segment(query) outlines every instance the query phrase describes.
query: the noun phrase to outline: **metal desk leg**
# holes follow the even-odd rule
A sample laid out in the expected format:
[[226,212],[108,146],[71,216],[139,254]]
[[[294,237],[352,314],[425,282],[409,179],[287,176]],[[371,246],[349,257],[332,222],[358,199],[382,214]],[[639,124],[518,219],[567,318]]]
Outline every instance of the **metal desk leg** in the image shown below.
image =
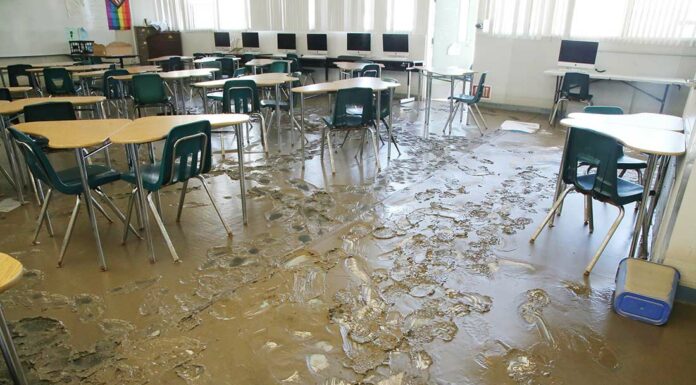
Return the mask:
[[419,70],[418,83],[418,89],[417,87],[418,95],[418,100],[419,102],[422,101],[422,71]]
[[630,248],[628,257],[632,257],[636,256],[636,251],[643,227],[643,221],[645,220],[647,203],[650,196],[652,177],[656,167],[657,156],[651,154],[648,159],[648,162],[644,178],[644,184],[643,195],[639,207],[638,215],[635,224]]
[[426,95],[426,109],[425,113],[424,132],[424,137],[427,137],[429,133],[429,128],[430,114],[432,98],[432,73],[428,72],[427,74]]
[[182,108],[182,113],[181,111],[182,116],[187,114],[186,108],[185,89],[185,85],[183,77],[179,82],[180,89],[180,93]]
[[140,204],[136,206],[139,211],[143,226],[145,230],[145,237],[149,258],[151,263],[154,263],[156,260],[154,252],[153,242],[149,222],[147,209],[148,204],[145,198],[146,194],[143,187],[142,178],[139,165],[137,144],[127,144],[127,150],[131,165],[133,169],[136,182],[137,192],[137,198]]
[[300,123],[301,127],[301,139],[302,159],[302,169],[306,168],[305,167],[305,130],[304,107],[304,93],[300,93],[300,101],[301,119]]
[[0,307],[0,340],[2,347],[2,353],[8,365],[8,370],[13,381],[17,385],[28,385],[28,382],[22,368],[21,363],[12,340],[11,334],[6,322],[5,316],[1,306]]
[[98,259],[100,266],[103,271],[107,270],[106,262],[102,247],[92,200],[91,192],[88,181],[88,177],[86,169],[85,159],[81,147],[74,150],[78,167],[80,172],[81,181],[83,189],[84,201],[87,211],[97,247],[98,255]]
[[19,168],[18,160],[14,145],[5,124],[5,117],[0,114],[0,127],[3,143],[4,145],[13,179],[18,201],[22,204],[24,204],[22,179],[20,175],[21,170]]
[[[392,120],[393,113],[392,108],[393,110],[393,96],[395,92],[396,88],[389,89],[389,115],[388,136],[388,161],[391,157],[391,148],[393,137],[393,118]],[[409,89],[410,92],[410,86]]]
[[239,169],[240,177],[240,190],[242,205],[243,218],[243,222],[246,226],[247,222],[246,191],[245,184],[244,159],[243,151],[244,141],[243,134],[244,136],[244,129],[242,124],[236,124],[235,127],[237,140],[238,156]]
[[[376,130],[378,137],[380,134],[381,118],[381,91],[377,89],[376,104],[376,116],[374,117],[376,125]],[[388,149],[388,154],[390,151],[391,145],[391,141],[389,140],[387,141]],[[377,158],[379,157],[379,153],[374,153]],[[364,143],[361,143],[361,150],[364,145]],[[390,134],[390,132],[388,129],[388,134]]]
[[276,84],[275,87],[276,116],[278,135],[277,133],[278,139],[278,151],[281,152],[281,145],[280,147],[281,139],[281,125],[280,102],[280,84]]
[[[556,185],[556,189],[553,198],[552,203],[556,201],[561,195],[565,187],[563,181],[563,172],[565,165],[565,155],[568,147],[570,132],[570,128],[566,128],[566,133],[565,142],[561,156],[561,160],[557,177]],[[555,215],[550,218],[548,226],[553,227],[554,223]],[[562,209],[562,203],[555,212],[559,215]]]
[[203,109],[205,114],[209,113],[208,112],[208,93],[206,89],[205,88],[201,89],[203,90],[202,95],[203,93]]
[[662,113],[664,113],[663,112],[667,98],[669,92],[670,84],[667,84],[666,83],[664,92],[663,97],[660,101],[661,101],[661,104],[659,112]]
[[655,181],[654,194],[652,198],[647,212],[646,219],[643,224],[643,228],[639,244],[638,256],[642,257],[649,257],[648,239],[649,237],[649,232],[656,207],[660,197],[667,171],[671,158],[667,156],[661,156],[658,158],[657,173]]

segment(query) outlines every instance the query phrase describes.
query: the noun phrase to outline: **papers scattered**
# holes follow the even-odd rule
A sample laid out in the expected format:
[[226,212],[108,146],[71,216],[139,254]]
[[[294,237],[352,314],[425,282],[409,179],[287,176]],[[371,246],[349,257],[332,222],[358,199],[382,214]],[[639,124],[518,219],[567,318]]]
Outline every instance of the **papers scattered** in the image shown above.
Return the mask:
[[528,133],[535,133],[541,126],[537,123],[525,122],[506,120],[501,125],[501,129],[507,131],[512,131]]

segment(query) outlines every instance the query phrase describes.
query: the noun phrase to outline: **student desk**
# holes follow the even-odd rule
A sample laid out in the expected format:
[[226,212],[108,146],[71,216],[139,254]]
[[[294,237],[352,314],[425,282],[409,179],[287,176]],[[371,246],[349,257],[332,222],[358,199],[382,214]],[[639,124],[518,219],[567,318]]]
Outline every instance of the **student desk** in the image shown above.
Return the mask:
[[126,54],[122,55],[91,55],[89,56],[110,60],[108,59],[114,60],[118,60],[121,68],[125,67],[124,66],[124,59],[135,58],[139,57],[137,56],[139,55],[131,54]]
[[22,188],[23,184],[22,181],[23,177],[20,171],[17,154],[14,151],[14,146],[10,146],[11,139],[5,125],[5,121],[4,117],[11,117],[22,113],[25,106],[30,105],[48,102],[69,102],[76,106],[95,105],[100,106],[96,109],[101,117],[105,117],[102,104],[105,99],[103,96],[72,96],[68,97],[43,97],[19,99],[6,103],[0,103],[0,136],[4,143],[6,153],[14,180],[18,199],[20,202],[24,203]]
[[[353,88],[370,88],[377,94],[376,103],[376,110],[379,115],[381,108],[381,92],[390,89],[394,89],[400,85],[399,83],[389,82],[384,81],[378,78],[364,77],[356,78],[340,80],[332,82],[315,84],[292,88],[291,91],[301,94],[300,100],[301,118],[301,130],[302,136],[301,138],[303,161],[305,156],[304,135],[305,132],[304,127],[304,101],[305,95],[309,95],[328,94],[338,92],[339,90]],[[388,158],[390,160],[392,139],[392,112],[390,108],[389,125],[388,128]],[[379,133],[381,119],[377,115],[376,119],[377,131]],[[393,99],[393,91],[390,94],[390,107]],[[292,110],[292,102],[291,104],[291,112]]]
[[20,86],[16,87],[4,87],[8,89],[11,94],[15,94],[20,93],[24,94],[24,97],[27,98],[29,97],[28,92],[32,90],[33,90],[33,88],[29,86]]
[[168,56],[164,56],[153,58],[148,59],[148,63],[149,62],[157,64],[160,64],[167,61],[172,58],[178,57],[181,58],[182,62],[191,62],[195,59],[193,57],[187,56],[174,55],[170,55]]
[[[450,114],[452,113],[454,102],[452,98],[454,95],[455,80],[462,80],[464,83],[462,92],[466,93],[465,84],[476,71],[460,67],[445,67],[441,68],[421,66],[410,67],[410,70],[419,72],[419,84],[421,83],[421,79],[424,73],[427,79],[426,88],[426,104],[424,128],[424,137],[428,137],[429,131],[430,116],[432,100],[432,85],[433,79],[436,79],[450,82],[450,97],[449,102]],[[450,120],[450,125],[453,123]]]
[[[203,114],[205,115],[153,116],[137,119],[113,134],[110,138],[112,143],[127,145],[129,161],[133,168],[138,189],[139,211],[144,225],[148,251],[151,262],[155,262],[155,258],[151,232],[148,222],[147,205],[140,171],[137,146],[141,144],[151,143],[166,138],[171,129],[179,125],[206,120],[210,122],[213,128],[234,126],[236,131],[238,150],[238,157],[240,176],[240,188],[244,223],[247,223],[245,179],[243,159],[243,138],[244,130],[241,125],[249,121],[249,116],[241,114]],[[179,258],[170,240],[166,239],[167,245],[174,260],[178,262]]]
[[[647,237],[657,199],[663,183],[664,173],[671,157],[682,156],[686,151],[686,137],[673,123],[676,117],[654,114],[649,120],[645,118],[642,126],[633,125],[636,119],[635,115],[598,115],[594,118],[566,118],[561,120],[561,124],[567,127],[575,127],[589,129],[613,137],[624,146],[648,155],[648,166],[643,178],[644,182],[643,198],[641,200],[628,257],[635,257],[639,239],[642,233],[641,249],[647,253]],[[659,164],[660,171],[656,179],[654,189],[656,194],[651,203],[647,215],[646,209],[650,194],[653,176]],[[562,179],[563,161],[561,161],[556,192],[554,199],[559,198],[562,187]],[[562,159],[566,158],[564,153]]]
[[245,66],[248,66],[252,68],[252,72],[255,76],[257,73],[257,68],[266,66],[270,65],[275,62],[286,62],[289,74],[291,70],[290,68],[291,66],[292,60],[274,59],[266,59],[260,58],[262,59],[256,58],[258,59],[253,59],[245,63]]
[[[376,65],[380,68],[378,75],[378,77],[381,77],[381,69],[384,68],[384,64],[365,62],[355,62],[341,61],[337,61],[333,63],[341,71],[340,75],[346,75],[345,79],[346,78],[350,78],[354,77],[354,73],[357,71],[363,71],[364,67],[371,64]],[[341,76],[339,77],[342,79],[345,77]]]
[[[172,88],[177,108],[179,114],[186,114],[186,109],[184,93],[185,85],[185,79],[191,79],[205,77],[209,77],[214,72],[219,71],[219,69],[213,68],[183,70],[164,72],[159,75],[163,80],[172,82]],[[181,99],[181,109],[178,108],[178,94],[180,93]],[[177,92],[177,83],[181,91]]]
[[[89,94],[87,87],[91,79],[93,79],[102,77],[109,69],[102,69],[100,70],[95,70],[75,73],[73,76],[79,79],[85,96]],[[134,66],[123,68],[128,71],[130,75],[122,75],[119,77],[127,76],[131,76],[128,80],[132,79],[132,74],[136,74],[152,72],[158,72],[162,70],[159,66],[149,65],[144,66]],[[120,91],[124,91],[121,84],[119,84]],[[116,79],[120,81],[125,79]]]
[[53,149],[74,150],[83,188],[84,201],[90,221],[98,252],[98,261],[102,270],[107,271],[106,261],[101,243],[92,201],[91,190],[89,186],[86,168],[86,160],[89,155],[85,150],[90,147],[103,147],[108,145],[108,141],[111,135],[118,131],[131,121],[123,119],[100,119],[98,120],[51,121],[24,123],[12,126],[16,129],[27,134],[40,136],[48,139],[48,146]]
[[[49,67],[60,67],[71,66],[77,63],[73,61],[65,61],[63,62],[54,62],[42,63],[30,64],[33,68],[41,69]],[[7,70],[8,65],[0,66],[1,73],[0,74],[0,78],[2,82],[4,88],[7,84],[5,82],[5,78],[3,75]]]
[[[564,77],[567,72],[577,72],[589,74],[591,80],[600,81],[615,81],[623,83],[659,102],[660,106],[659,113],[663,112],[667,97],[671,86],[675,86],[680,87],[689,85],[689,80],[680,78],[655,77],[649,76],[639,76],[629,75],[607,72],[602,72],[572,69],[552,69],[544,71],[544,74],[556,77],[556,83],[554,97],[554,104],[558,99],[560,94],[560,90]],[[655,84],[664,86],[664,91],[662,96],[656,96],[637,86],[635,83]]]

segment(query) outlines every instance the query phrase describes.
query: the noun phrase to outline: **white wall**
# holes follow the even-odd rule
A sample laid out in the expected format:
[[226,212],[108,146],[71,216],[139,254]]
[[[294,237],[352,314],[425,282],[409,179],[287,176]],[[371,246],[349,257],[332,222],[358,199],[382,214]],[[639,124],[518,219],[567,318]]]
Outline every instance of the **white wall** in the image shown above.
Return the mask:
[[[492,87],[492,97],[490,102],[509,105],[546,109],[552,108],[555,78],[542,74],[547,69],[557,68],[560,39],[550,39],[532,40],[490,36],[479,32],[476,38],[474,69],[489,72],[487,81]],[[601,43],[597,59],[597,67],[613,73],[667,77],[691,78],[696,68],[696,48],[672,47],[610,43]],[[594,104],[617,105],[628,111],[639,112],[657,112],[659,108],[658,102],[624,84],[617,82],[596,82],[591,85],[590,91],[594,96]],[[681,115],[685,103],[688,90],[671,88],[665,113]],[[664,90],[664,86],[640,84],[641,88],[661,97]]]

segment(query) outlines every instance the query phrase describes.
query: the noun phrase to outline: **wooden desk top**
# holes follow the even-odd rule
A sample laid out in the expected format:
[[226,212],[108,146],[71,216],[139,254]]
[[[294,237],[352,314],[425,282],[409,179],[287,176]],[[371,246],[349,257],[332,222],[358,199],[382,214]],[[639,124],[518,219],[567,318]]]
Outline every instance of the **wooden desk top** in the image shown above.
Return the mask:
[[16,87],[4,87],[8,89],[10,93],[20,93],[27,92],[33,90],[33,88],[29,86],[20,86]]
[[383,64],[376,63],[360,62],[349,62],[341,61],[339,62],[334,62],[334,63],[339,69],[352,71],[361,70],[366,66],[372,64],[378,65],[380,68],[384,68]]
[[0,253],[0,293],[6,291],[17,283],[20,279],[23,273],[23,265],[19,261],[4,253]]
[[94,64],[92,65],[80,65],[65,67],[67,71],[72,72],[85,72],[99,70],[104,70],[108,69],[112,65],[108,64]]
[[679,132],[684,132],[684,122],[682,118],[677,116],[653,113],[644,113],[617,115],[610,115],[586,113],[570,113],[567,117],[581,121],[589,121],[585,124],[591,124],[595,122],[599,122],[607,124],[613,124],[646,128]]
[[409,67],[409,69],[417,70],[423,72],[429,72],[435,75],[456,77],[459,76],[463,76],[473,74],[478,72],[476,71],[465,68],[453,66],[438,68],[440,67],[422,66],[416,66],[412,67]]
[[218,61],[216,60],[220,58],[218,57],[204,57],[202,58],[193,60],[193,62],[197,64],[211,62]]
[[63,97],[36,97],[20,99],[4,104],[0,106],[0,115],[8,115],[20,113],[22,112],[25,106],[30,105],[48,102],[62,102],[66,101],[78,106],[96,104],[105,100],[105,96],[67,96]]
[[105,142],[115,133],[132,121],[125,119],[100,119],[98,120],[51,121],[23,123],[12,126],[16,129],[25,133],[44,137],[49,140],[48,146],[55,149],[69,149],[82,148],[100,145]]
[[153,72],[157,72],[161,71],[161,67],[160,66],[152,65],[145,65],[141,66],[135,66],[125,67],[126,70],[131,74],[135,74]]
[[659,129],[622,125],[591,120],[582,120],[570,118],[561,119],[561,124],[568,127],[576,127],[588,129],[613,137],[618,141],[625,146],[647,154],[658,155],[676,156],[683,155],[686,151],[686,138],[684,134],[677,132]]
[[249,75],[236,78],[215,80],[195,83],[192,85],[195,87],[210,89],[216,89],[223,88],[226,81],[233,80],[252,80],[260,87],[265,87],[276,86],[274,85],[298,80],[298,79],[287,74],[283,73],[265,73],[267,74]]
[[109,138],[113,143],[124,144],[133,144],[148,143],[164,139],[174,127],[184,124],[206,120],[210,121],[212,128],[224,127],[244,123],[249,121],[249,116],[242,114],[204,114],[202,115],[181,115],[153,116],[137,119],[124,127]]
[[293,60],[275,59],[253,59],[245,63],[246,66],[266,66],[271,64],[275,62],[282,62],[291,63],[292,61]]
[[149,62],[161,62],[169,60],[171,58],[177,57],[181,58],[182,61],[189,61],[193,60],[193,57],[188,56],[170,55],[168,56],[164,56],[148,59]]
[[212,72],[220,71],[216,68],[202,68],[204,69],[183,70],[164,72],[160,74],[161,77],[168,80],[189,78],[210,76]]
[[300,87],[296,87],[291,90],[294,92],[305,94],[317,94],[335,92],[342,89],[355,88],[370,88],[374,91],[382,91],[400,86],[400,83],[388,82],[384,81],[379,78],[367,77],[361,77],[357,78],[347,79],[331,82],[314,84]]
[[102,58],[111,59],[130,58],[134,58],[138,56],[138,55],[131,53],[132,54],[112,55],[90,55],[90,56]]
[[[37,63],[29,64],[33,67],[37,68],[56,67],[62,67],[71,66],[77,63],[78,62],[72,61],[65,61],[63,62],[53,62],[41,63]],[[0,69],[5,70],[7,69],[7,65],[2,65]]]

